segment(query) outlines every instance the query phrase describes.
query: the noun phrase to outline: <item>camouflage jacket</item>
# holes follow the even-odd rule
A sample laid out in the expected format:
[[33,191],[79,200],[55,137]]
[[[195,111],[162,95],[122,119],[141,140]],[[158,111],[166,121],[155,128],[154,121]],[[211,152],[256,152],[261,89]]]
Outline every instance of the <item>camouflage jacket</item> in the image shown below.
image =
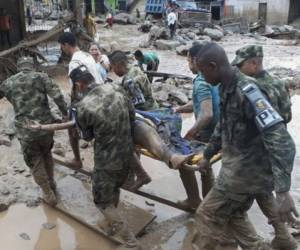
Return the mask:
[[0,86],[0,98],[6,97],[8,101],[12,104],[15,112],[15,124],[17,131],[18,138],[25,140],[32,140],[38,137],[50,134],[46,131],[35,131],[24,128],[24,126],[28,120],[34,120],[44,124],[52,123],[53,119],[50,108],[47,95],[52,98],[59,108],[63,115],[67,115],[67,106],[62,93],[57,85],[49,78],[47,74],[31,71],[22,71],[4,81]]
[[123,79],[122,83],[124,88],[132,100],[134,97],[131,93],[127,86],[124,83],[129,80],[132,80],[134,85],[139,88],[144,96],[145,102],[146,103],[136,105],[135,108],[138,109],[146,111],[158,108],[158,106],[152,94],[151,84],[148,79],[147,75],[143,72],[138,67],[134,66],[132,66],[129,70],[127,74],[123,77]]
[[205,158],[209,159],[222,148],[222,167],[216,185],[218,189],[234,193],[247,194],[270,192],[275,189],[276,192],[284,192],[290,190],[291,180],[291,174],[295,153],[295,146],[293,141],[282,122],[260,133],[254,121],[254,113],[251,105],[242,92],[242,87],[249,83],[256,83],[255,79],[248,77],[237,71],[236,72],[235,79],[227,86],[220,85],[221,109],[220,121],[215,130],[204,152]]
[[92,130],[93,136],[95,138],[94,149],[95,168],[115,170],[120,170],[124,167],[124,163],[128,163],[129,159],[133,152],[132,131],[131,125],[135,119],[134,109],[131,103],[127,97],[123,89],[116,85],[108,83],[104,85],[98,85],[89,91],[76,106],[77,110],[77,116],[76,121],[81,130]]
[[258,74],[254,77],[256,78],[258,87],[268,96],[270,102],[273,107],[282,117],[285,121],[285,123],[291,122],[290,121],[292,117],[291,108],[291,102],[289,92],[287,88],[284,84],[283,82],[278,79],[273,78],[268,72],[263,70]]

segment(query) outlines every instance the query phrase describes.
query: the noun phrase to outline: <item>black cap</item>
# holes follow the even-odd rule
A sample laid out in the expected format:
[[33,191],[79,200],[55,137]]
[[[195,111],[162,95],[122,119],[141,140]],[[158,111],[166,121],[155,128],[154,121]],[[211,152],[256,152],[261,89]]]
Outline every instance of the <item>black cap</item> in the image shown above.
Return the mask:
[[91,74],[90,73],[88,69],[85,65],[81,65],[79,66],[73,70],[71,72],[69,76],[71,79],[73,83],[73,84],[87,74]]

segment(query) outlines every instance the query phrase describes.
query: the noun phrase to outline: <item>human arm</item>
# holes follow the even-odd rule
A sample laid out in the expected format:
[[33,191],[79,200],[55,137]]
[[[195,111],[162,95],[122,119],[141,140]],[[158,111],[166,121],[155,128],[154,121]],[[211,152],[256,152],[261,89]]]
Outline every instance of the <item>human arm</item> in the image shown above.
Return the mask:
[[214,131],[209,141],[204,150],[203,155],[203,159],[199,161],[198,165],[197,163],[197,168],[194,168],[194,170],[200,170],[200,172],[204,172],[204,173],[209,169],[210,165],[210,161],[214,155],[215,155],[221,151],[222,145],[221,128],[220,121],[216,126]]
[[189,113],[193,112],[193,102],[191,101],[190,100],[187,104],[177,107],[174,108],[174,112],[177,113]]
[[213,99],[209,98],[204,100],[200,103],[200,109],[201,111],[193,127],[189,130],[185,136],[186,139],[190,140],[194,139],[197,134],[197,132],[202,130],[203,129],[208,127],[213,118],[213,109],[212,100]]

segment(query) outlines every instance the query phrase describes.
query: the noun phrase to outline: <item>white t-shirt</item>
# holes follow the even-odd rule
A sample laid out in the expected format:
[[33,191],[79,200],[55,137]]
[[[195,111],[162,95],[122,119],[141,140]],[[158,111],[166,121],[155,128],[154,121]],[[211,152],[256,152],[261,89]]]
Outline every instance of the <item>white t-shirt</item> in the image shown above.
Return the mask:
[[69,64],[69,73],[70,75],[71,71],[81,65],[85,65],[93,76],[95,80],[95,83],[100,84],[104,83],[104,82],[98,70],[97,69],[96,63],[94,59],[90,54],[80,50],[74,53],[71,60]]
[[176,20],[177,22],[177,17],[175,13],[173,12],[172,12],[168,14],[167,19],[168,25],[175,24]]

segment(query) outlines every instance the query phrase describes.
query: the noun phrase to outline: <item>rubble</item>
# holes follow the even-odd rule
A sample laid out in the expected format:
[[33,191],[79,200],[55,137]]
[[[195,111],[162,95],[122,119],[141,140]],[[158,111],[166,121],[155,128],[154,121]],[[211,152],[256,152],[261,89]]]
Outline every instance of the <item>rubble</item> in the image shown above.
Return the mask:
[[218,29],[206,28],[205,28],[203,32],[205,35],[209,36],[212,40],[216,40],[217,41],[221,40],[224,36],[223,32]]
[[156,26],[152,26],[149,32],[148,40],[151,41],[155,41],[159,39],[168,39],[168,32],[166,28],[157,26],[155,25]]
[[174,102],[178,104],[179,105],[183,105],[187,103],[189,101],[188,98],[185,93],[184,94],[181,90],[177,90],[175,91],[171,91],[168,96],[169,97],[168,99],[171,103],[175,103]]
[[159,50],[173,50],[177,47],[181,45],[180,42],[173,40],[156,40],[154,44],[155,47]]
[[190,48],[191,48],[191,44],[187,45],[182,45],[177,47],[176,49],[176,53],[179,55],[183,56],[187,56],[187,53]]
[[114,23],[126,25],[129,24],[136,24],[136,18],[133,16],[129,14],[125,13],[120,13],[114,16]]

